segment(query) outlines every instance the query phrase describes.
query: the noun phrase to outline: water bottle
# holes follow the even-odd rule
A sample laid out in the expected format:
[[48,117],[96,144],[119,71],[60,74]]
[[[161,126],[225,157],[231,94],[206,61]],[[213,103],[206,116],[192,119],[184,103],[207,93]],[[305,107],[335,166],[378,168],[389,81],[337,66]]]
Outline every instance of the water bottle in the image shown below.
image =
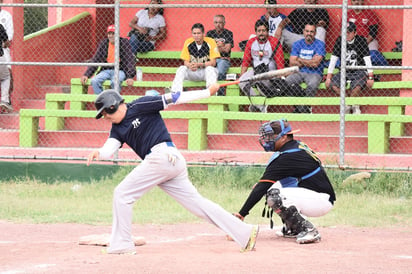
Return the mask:
[[138,81],[142,81],[143,76],[142,69],[140,67],[137,69],[136,76],[136,80]]

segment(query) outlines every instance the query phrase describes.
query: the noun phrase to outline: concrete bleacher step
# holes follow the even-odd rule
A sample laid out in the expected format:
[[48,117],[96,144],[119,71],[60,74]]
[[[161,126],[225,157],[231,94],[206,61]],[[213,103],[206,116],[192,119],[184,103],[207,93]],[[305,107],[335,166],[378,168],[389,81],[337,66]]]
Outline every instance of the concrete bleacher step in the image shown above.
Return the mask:
[[19,116],[17,112],[12,112],[14,113],[4,113],[0,114],[0,129],[6,129],[4,130],[11,129],[18,129],[19,127]]
[[[90,131],[104,131],[108,132],[110,130],[111,126],[110,122],[105,120],[87,119],[87,123],[85,119],[74,118],[65,118],[65,130]],[[176,132],[187,132],[188,128],[188,121],[183,119],[166,119],[165,122],[167,127],[169,131]],[[44,123],[41,123],[40,129],[44,129]]]
[[5,146],[13,146],[18,147],[19,145],[19,133],[18,129],[0,129],[0,147]]
[[44,85],[39,88],[35,90],[28,90],[21,94],[25,97],[21,99],[43,99],[45,98],[45,94],[50,93],[70,93],[70,85]]
[[44,109],[45,107],[45,100],[43,99],[22,99],[20,102],[20,108],[23,109]]

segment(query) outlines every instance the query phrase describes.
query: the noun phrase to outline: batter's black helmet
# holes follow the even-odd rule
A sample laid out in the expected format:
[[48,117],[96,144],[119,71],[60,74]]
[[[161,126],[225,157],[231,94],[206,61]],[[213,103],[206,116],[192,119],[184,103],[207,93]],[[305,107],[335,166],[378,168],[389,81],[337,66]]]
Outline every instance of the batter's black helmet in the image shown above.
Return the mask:
[[106,90],[99,94],[95,101],[95,106],[98,112],[97,111],[96,119],[100,119],[103,115],[102,112],[104,111],[109,114],[112,114],[116,112],[120,104],[124,102],[124,100],[120,94],[114,90],[112,89],[108,89],[110,90]]

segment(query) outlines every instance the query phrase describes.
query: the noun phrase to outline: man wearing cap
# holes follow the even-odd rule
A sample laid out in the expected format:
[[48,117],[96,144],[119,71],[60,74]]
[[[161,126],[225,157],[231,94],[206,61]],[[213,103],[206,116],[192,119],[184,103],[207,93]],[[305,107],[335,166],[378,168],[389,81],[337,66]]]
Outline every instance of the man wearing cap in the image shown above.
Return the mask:
[[[357,27],[352,21],[347,24],[347,37],[346,66],[364,66],[371,67],[372,65],[371,59],[366,38],[358,35],[356,31]],[[361,70],[358,69],[354,70],[346,70],[346,80],[350,80],[350,88],[347,96],[355,97],[360,96],[361,91],[366,87],[371,88],[374,82],[373,69]],[[335,75],[333,73],[335,66],[341,55],[341,36],[339,36],[336,41],[333,50],[328,69],[328,73],[326,79],[325,84],[327,88],[331,88],[336,94],[340,95],[340,72]],[[345,106],[345,113],[360,114],[361,110],[359,105]]]
[[[120,65],[118,78],[119,82],[119,92],[121,89],[121,83],[126,79],[127,86],[132,86],[134,81],[133,80],[136,74],[135,57],[132,52],[128,39],[120,37],[119,40],[120,50],[119,55],[120,61]],[[114,63],[115,59],[115,25],[109,25],[107,31],[107,38],[103,39],[100,43],[95,54],[89,62],[96,63]],[[114,89],[114,85],[115,71],[113,66],[102,66],[97,74],[92,78],[91,83],[95,94],[100,94],[103,90],[102,85],[104,81],[109,80],[111,81],[111,88]],[[89,66],[81,79],[82,84],[86,85],[89,78],[92,77],[99,67],[97,66]]]
[[259,141],[264,150],[273,153],[260,180],[255,184],[249,196],[238,213],[233,214],[242,220],[248,215],[250,210],[266,195],[268,205],[275,213],[279,215],[284,225],[282,229],[275,234],[279,236],[297,239],[296,243],[308,243],[320,241],[320,234],[314,226],[302,216],[315,217],[323,216],[331,210],[336,199],[334,190],[326,173],[323,168],[320,160],[312,149],[302,142],[295,140],[293,134],[300,130],[293,130],[288,121],[283,119],[263,123],[259,129]]
[[[278,8],[267,8],[267,12],[263,15],[262,15],[260,19],[264,21],[267,21],[269,26],[269,34],[270,36],[274,36],[277,28],[282,20],[286,18],[287,16],[281,13],[276,9]],[[276,5],[278,1],[274,0],[265,0],[264,3],[266,5]]]

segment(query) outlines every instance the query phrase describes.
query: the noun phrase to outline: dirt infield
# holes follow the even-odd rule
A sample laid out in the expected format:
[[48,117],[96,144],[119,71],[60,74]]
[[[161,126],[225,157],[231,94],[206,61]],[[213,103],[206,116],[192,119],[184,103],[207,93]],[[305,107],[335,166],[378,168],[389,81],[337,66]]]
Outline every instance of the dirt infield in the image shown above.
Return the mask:
[[137,247],[137,255],[114,255],[100,254],[101,247],[78,245],[78,241],[81,236],[110,232],[110,227],[75,224],[16,224],[0,221],[0,273],[208,273],[412,273],[412,227],[391,229],[340,227],[319,227],[323,240],[319,243],[299,246],[290,239],[277,238],[267,224],[262,224],[255,252],[240,253],[238,244],[225,240],[224,233],[210,224],[203,223],[168,225],[133,225],[133,231],[136,236],[144,236],[147,242],[144,246]]

